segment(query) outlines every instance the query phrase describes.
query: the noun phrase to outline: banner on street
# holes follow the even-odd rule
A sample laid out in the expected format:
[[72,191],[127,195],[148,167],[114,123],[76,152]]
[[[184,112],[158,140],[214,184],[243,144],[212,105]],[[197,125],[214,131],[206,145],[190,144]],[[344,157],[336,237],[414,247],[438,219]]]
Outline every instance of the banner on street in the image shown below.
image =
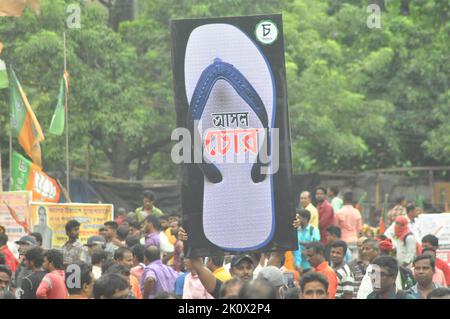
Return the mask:
[[81,225],[79,239],[81,243],[85,244],[90,236],[98,235],[98,230],[102,227],[105,222],[113,219],[113,204],[88,204],[76,203],[58,204],[39,202],[31,202],[31,220],[32,230],[36,232],[40,232],[43,238],[43,248],[61,248],[67,240],[65,229],[65,225],[69,220],[76,219]]
[[440,214],[420,214],[416,221],[421,240],[426,234],[432,234],[439,238],[439,245],[441,249],[450,248],[450,213],[444,213]]

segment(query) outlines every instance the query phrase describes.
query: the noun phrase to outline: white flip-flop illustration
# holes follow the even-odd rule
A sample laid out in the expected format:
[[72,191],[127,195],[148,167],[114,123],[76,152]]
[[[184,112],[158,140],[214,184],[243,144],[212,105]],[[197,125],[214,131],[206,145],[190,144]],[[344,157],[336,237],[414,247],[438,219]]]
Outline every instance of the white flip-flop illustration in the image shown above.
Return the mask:
[[228,24],[209,24],[198,27],[191,32],[187,45],[185,59],[185,87],[189,105],[187,125],[193,134],[200,134],[202,138],[202,146],[194,146],[194,152],[205,152],[203,163],[198,164],[204,175],[203,224],[205,235],[213,244],[227,251],[247,251],[262,248],[272,239],[275,226],[275,208],[272,175],[261,174],[261,167],[270,168],[270,164],[261,160],[260,152],[265,141],[270,156],[272,146],[270,130],[274,126],[275,102],[275,91],[273,75],[264,55],[250,38],[236,27]]

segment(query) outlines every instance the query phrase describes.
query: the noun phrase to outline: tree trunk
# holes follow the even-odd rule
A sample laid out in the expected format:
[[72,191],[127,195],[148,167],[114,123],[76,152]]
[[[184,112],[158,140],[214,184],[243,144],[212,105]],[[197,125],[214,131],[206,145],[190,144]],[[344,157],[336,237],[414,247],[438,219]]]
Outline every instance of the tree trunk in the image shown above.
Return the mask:
[[122,136],[118,136],[118,137],[113,143],[112,148],[111,161],[113,169],[113,177],[119,178],[127,180],[130,178],[129,166],[131,159],[130,151],[127,145]]
[[402,0],[400,9],[400,13],[405,16],[409,16],[410,14],[410,0]]
[[136,0],[116,0],[113,6],[110,7],[109,12],[109,18],[108,25],[116,32],[118,31],[119,25],[122,21],[131,21],[136,18],[137,10],[137,4]]
[[150,164],[151,154],[150,156],[142,157],[138,159],[138,167],[136,175],[136,179],[139,180],[143,180],[147,172],[148,172],[150,168]]

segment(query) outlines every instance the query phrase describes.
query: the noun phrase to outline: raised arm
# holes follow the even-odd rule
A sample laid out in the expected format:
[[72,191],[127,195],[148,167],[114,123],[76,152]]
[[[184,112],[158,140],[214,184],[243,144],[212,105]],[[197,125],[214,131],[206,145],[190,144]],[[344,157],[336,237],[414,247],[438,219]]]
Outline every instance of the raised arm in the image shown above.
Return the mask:
[[209,269],[205,266],[204,265],[201,258],[192,258],[191,261],[192,266],[193,270],[197,273],[200,280],[202,284],[208,292],[208,293],[213,294],[216,288],[217,283],[217,279],[216,278]]
[[[208,293],[213,294],[217,284],[217,280],[210,270],[205,267],[201,258],[190,258],[193,270],[197,273],[200,280],[202,284],[208,292]],[[180,227],[178,235],[181,241],[185,241],[188,239],[188,235],[186,231],[181,227]]]

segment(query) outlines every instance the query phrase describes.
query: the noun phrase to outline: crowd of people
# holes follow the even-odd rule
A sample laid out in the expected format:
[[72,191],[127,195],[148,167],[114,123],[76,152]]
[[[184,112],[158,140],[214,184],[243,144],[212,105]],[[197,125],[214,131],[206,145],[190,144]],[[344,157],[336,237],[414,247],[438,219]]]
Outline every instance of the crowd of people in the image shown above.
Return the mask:
[[115,220],[106,222],[96,235],[90,237],[84,245],[79,241],[80,223],[76,220],[67,221],[65,229],[68,240],[61,249],[42,249],[42,235],[37,232],[28,234],[15,243],[9,242],[4,228],[0,228],[0,299],[9,299],[232,299],[413,299],[450,298],[450,268],[446,262],[436,257],[439,241],[432,233],[419,239],[415,223],[418,211],[412,202],[408,204],[401,197],[387,215],[387,230],[382,234],[368,234],[364,232],[361,214],[353,205],[354,200],[351,192],[344,193],[341,200],[338,188],[318,187],[314,195],[316,206],[312,202],[312,196],[308,191],[300,192],[300,204],[293,223],[298,239],[298,249],[294,251],[256,252],[245,254],[189,258],[184,255],[184,242],[190,237],[182,225],[181,215],[167,215],[155,206],[155,194],[146,190],[143,195],[143,206],[129,213],[119,208]]

